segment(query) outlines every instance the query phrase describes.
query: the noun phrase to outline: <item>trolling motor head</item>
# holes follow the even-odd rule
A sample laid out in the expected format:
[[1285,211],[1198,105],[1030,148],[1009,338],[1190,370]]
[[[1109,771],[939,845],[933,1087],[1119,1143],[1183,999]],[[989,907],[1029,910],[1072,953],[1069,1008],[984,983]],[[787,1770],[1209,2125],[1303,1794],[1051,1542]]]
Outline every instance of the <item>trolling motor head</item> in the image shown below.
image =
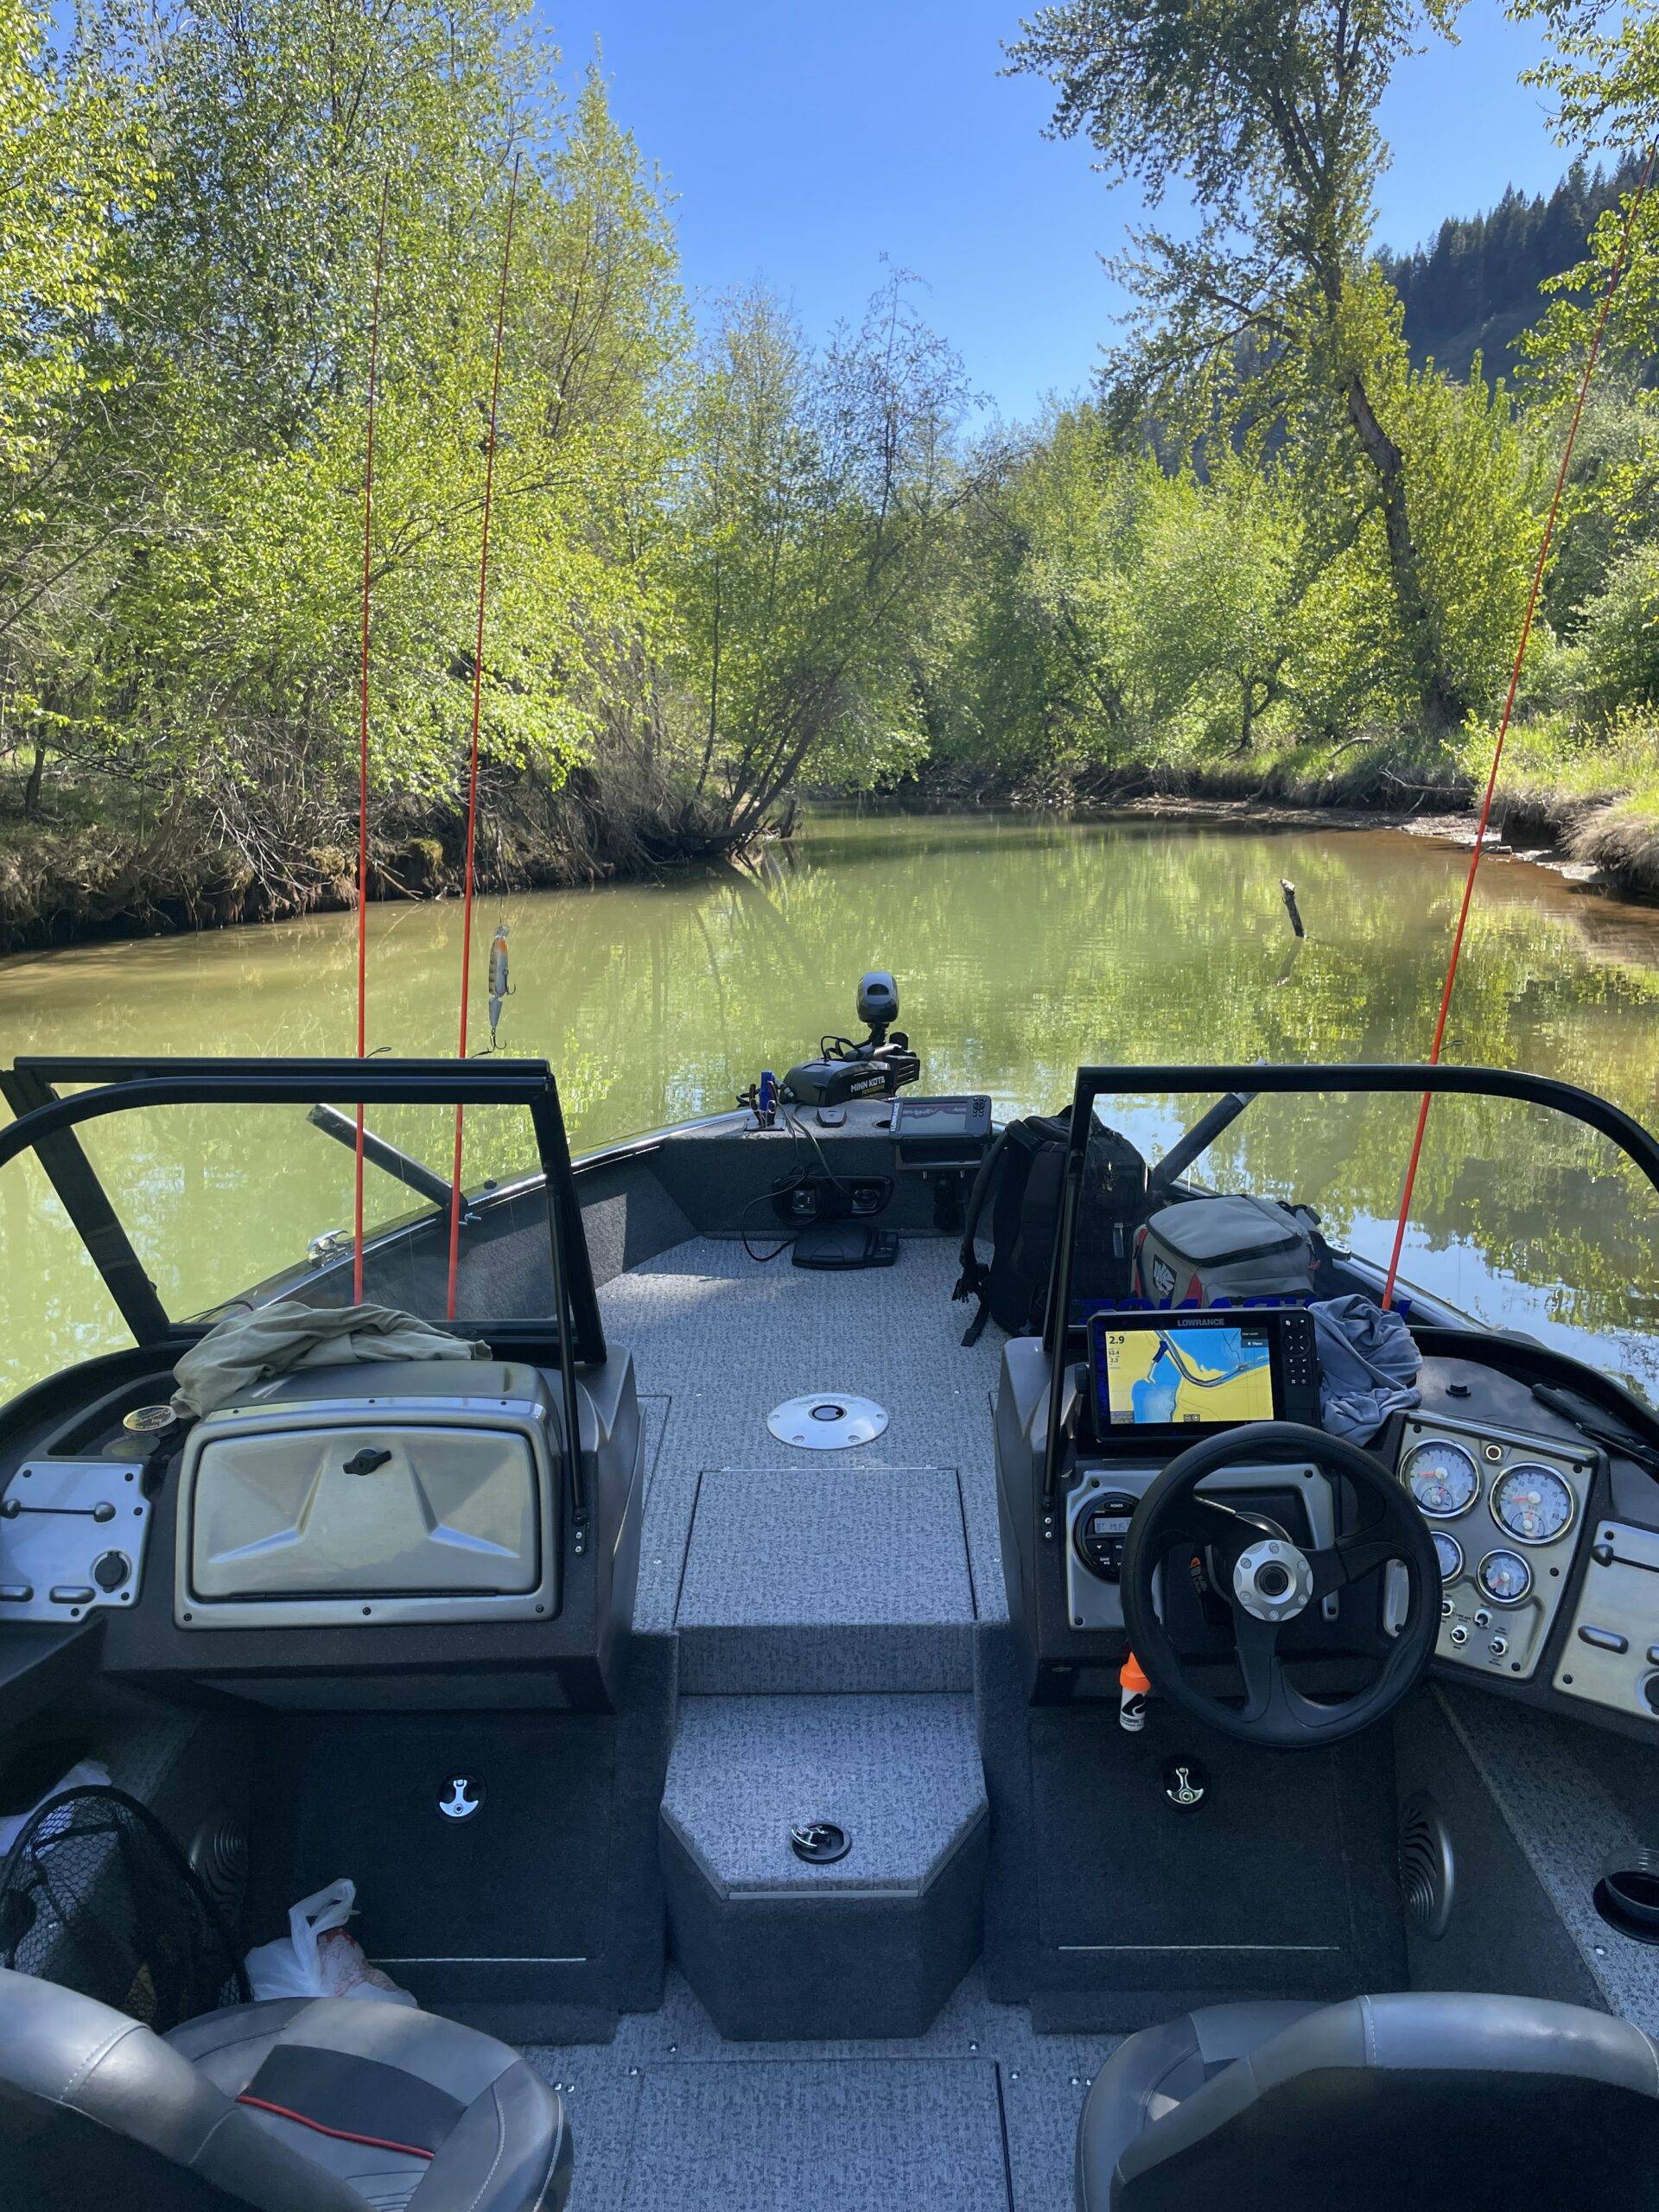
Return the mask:
[[904,1033],[890,1028],[899,1012],[899,992],[892,974],[880,970],[866,972],[858,987],[855,1010],[870,1033],[860,1042],[835,1035],[822,1038],[818,1058],[793,1066],[785,1077],[781,1094],[785,1101],[802,1107],[837,1106],[853,1098],[893,1095],[920,1077],[920,1062]]
[[871,1041],[878,1045],[885,1040],[887,1031],[898,1018],[899,995],[895,981],[889,971],[868,971],[861,978],[858,988],[856,1005],[857,1018],[872,1032]]

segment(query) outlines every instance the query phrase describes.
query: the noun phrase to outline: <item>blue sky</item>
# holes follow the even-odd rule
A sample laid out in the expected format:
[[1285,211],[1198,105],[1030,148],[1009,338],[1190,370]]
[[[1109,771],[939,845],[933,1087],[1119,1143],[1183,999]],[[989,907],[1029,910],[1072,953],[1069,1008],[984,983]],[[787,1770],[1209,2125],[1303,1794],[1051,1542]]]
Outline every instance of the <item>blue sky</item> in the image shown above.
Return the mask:
[[[858,308],[883,276],[881,255],[925,279],[925,312],[963,355],[973,385],[1012,416],[1085,385],[1117,300],[1097,256],[1115,250],[1141,211],[1132,192],[1108,190],[1083,145],[1048,143],[1040,134],[1051,106],[1039,82],[999,78],[1000,41],[1014,34],[1021,0],[538,0],[542,19],[564,48],[568,74],[600,41],[617,112],[671,184],[687,283],[706,298],[760,276],[791,300],[813,335]],[[1383,110],[1395,162],[1380,190],[1380,239],[1402,248],[1432,235],[1444,215],[1473,213],[1513,181],[1530,193],[1554,184],[1568,156],[1550,140],[1540,98],[1515,81],[1540,48],[1535,26],[1511,24],[1496,0],[1470,0],[1458,48],[1439,44],[1402,67]]]

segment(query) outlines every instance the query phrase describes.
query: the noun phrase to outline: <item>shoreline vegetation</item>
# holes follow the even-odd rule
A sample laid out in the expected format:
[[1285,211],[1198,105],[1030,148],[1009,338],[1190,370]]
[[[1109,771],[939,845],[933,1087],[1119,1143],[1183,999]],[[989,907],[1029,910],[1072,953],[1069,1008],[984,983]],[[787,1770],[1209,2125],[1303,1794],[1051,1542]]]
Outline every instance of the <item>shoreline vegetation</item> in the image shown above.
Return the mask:
[[[1147,212],[1111,264],[1131,308],[1088,391],[1019,424],[994,417],[896,267],[852,319],[817,336],[764,285],[694,304],[682,283],[670,187],[614,116],[600,69],[569,75],[526,0],[90,0],[69,19],[43,0],[0,0],[0,951],[294,916],[355,903],[361,592],[370,580],[371,896],[442,897],[461,882],[468,725],[480,715],[480,886],[489,894],[738,861],[788,834],[802,798],[1024,808],[1300,810],[1415,825],[1466,809],[1484,784],[1557,467],[1604,296],[1619,272],[1520,683],[1497,814],[1508,841],[1632,896],[1659,899],[1659,191],[1643,198],[1624,156],[1659,113],[1659,11],[1613,0],[1506,0],[1546,33],[1536,84],[1576,157],[1547,205],[1515,200],[1404,261],[1377,250],[1378,109],[1402,57],[1454,30],[1460,0],[1283,0],[1241,10],[1167,0],[1153,42],[1130,0],[1009,1],[1006,68],[1048,87],[1055,136],[1078,139]],[[480,536],[498,285],[508,280],[486,616],[479,652]],[[1408,344],[1405,292],[1461,340],[1454,374]],[[1481,269],[1548,265],[1541,292],[1494,317]],[[373,499],[365,539],[369,298],[379,299]],[[1157,226],[1166,188],[1190,200],[1197,226]],[[1504,344],[1507,381],[1473,347]],[[382,295],[377,216],[388,177]]]
[[[296,856],[278,885],[256,876],[220,846],[169,837],[156,856],[141,845],[118,855],[95,833],[45,827],[26,850],[0,841],[0,955],[346,912],[356,907],[355,852],[336,847]],[[1468,783],[1357,782],[1351,776],[1313,781],[1255,767],[1170,779],[1129,772],[1078,791],[988,791],[917,785],[857,804],[891,813],[993,811],[1080,821],[1137,818],[1260,829],[1388,829],[1465,848],[1472,845],[1479,791]],[[788,844],[802,817],[795,808],[737,853],[722,836],[656,820],[624,826],[603,811],[581,817],[567,802],[555,822],[491,823],[480,844],[475,880],[481,896],[657,879],[678,868],[744,864],[753,849]],[[1501,782],[1486,842],[1487,855],[1545,866],[1592,891],[1659,909],[1659,821],[1617,796],[1522,785],[1507,794]],[[371,849],[370,897],[373,904],[459,897],[463,876],[461,823],[376,837]],[[818,801],[830,806],[853,803],[831,791]]]

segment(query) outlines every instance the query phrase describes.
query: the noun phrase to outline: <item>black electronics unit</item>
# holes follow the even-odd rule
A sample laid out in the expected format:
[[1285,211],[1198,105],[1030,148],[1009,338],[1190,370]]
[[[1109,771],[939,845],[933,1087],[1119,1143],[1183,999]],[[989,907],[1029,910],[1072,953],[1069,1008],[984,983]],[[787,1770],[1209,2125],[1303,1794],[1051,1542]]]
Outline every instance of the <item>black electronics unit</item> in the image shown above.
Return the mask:
[[1319,1371],[1314,1322],[1305,1308],[1243,1306],[1203,1310],[1096,1312],[1088,1321],[1095,1440],[1101,1447],[1144,1452],[1148,1446],[1185,1445],[1251,1421],[1274,1420],[1319,1424]]
[[905,1096],[894,1102],[890,1128],[899,1168],[909,1170],[957,1170],[971,1172],[978,1168],[991,1136],[991,1100],[983,1094],[958,1096]]

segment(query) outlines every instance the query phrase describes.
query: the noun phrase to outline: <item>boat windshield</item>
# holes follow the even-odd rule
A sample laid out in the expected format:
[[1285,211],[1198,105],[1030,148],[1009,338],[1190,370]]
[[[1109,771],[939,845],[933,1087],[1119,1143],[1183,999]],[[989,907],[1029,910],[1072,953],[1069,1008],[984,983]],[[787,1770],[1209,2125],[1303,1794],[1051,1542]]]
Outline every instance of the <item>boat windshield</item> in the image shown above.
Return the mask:
[[[75,1127],[67,1158],[24,1154],[0,1171],[0,1215],[9,1264],[0,1279],[0,1396],[68,1363],[143,1333],[143,1294],[166,1323],[211,1315],[243,1299],[287,1295],[334,1304],[350,1297],[353,1111],[349,1062],[336,1084],[318,1077],[310,1102],[223,1096],[130,1104]],[[1659,1410],[1659,1300],[1651,1260],[1659,1233],[1659,1198],[1638,1154],[1652,1142],[1617,1115],[1601,1127],[1580,1116],[1571,1088],[1474,1073],[1471,1083],[1512,1086],[1436,1095],[1401,1265],[1400,1288],[1421,1313],[1522,1331],[1624,1382]],[[1155,1171],[1166,1157],[1188,1184],[1312,1206],[1328,1242],[1385,1269],[1418,1099],[1408,1071],[1384,1071],[1394,1089],[1354,1087],[1340,1070],[1095,1071],[1089,1174],[1105,1173],[1105,1128],[1129,1135]],[[463,1325],[546,1319],[556,1310],[543,1133],[520,1079],[518,1096],[474,1096],[466,1107],[457,1317]],[[456,1108],[440,1081],[429,1097],[381,1096],[365,1107],[365,1296],[440,1320],[447,1313],[448,1206]],[[590,1300],[593,1295],[557,1116],[553,1164],[573,1228],[569,1242]],[[1231,1073],[1242,1108],[1213,1113],[1230,1087],[1205,1077]],[[69,1097],[87,1086],[60,1079],[55,1091]]]
[[[1652,1259],[1659,1245],[1659,1193],[1639,1163],[1611,1135],[1564,1111],[1557,1096],[1451,1093],[1434,1096],[1399,1269],[1400,1296],[1423,1313],[1442,1306],[1488,1327],[1517,1330],[1620,1381],[1659,1411],[1659,1293]],[[1333,1090],[1255,1096],[1236,1114],[1216,1114],[1217,1131],[1187,1166],[1176,1152],[1173,1162],[1191,1185],[1311,1205],[1329,1243],[1386,1272],[1420,1098],[1417,1091]],[[1118,1090],[1096,1098],[1088,1160],[1091,1179],[1107,1171],[1107,1127],[1131,1137],[1154,1169],[1217,1104],[1214,1090]]]
[[[162,1325],[213,1316],[240,1301],[283,1295],[334,1305],[351,1298],[355,1110],[348,1065],[340,1088],[318,1080],[319,1098],[279,1102],[226,1096],[129,1106],[83,1122],[0,1168],[7,1268],[0,1282],[0,1321],[7,1345],[0,1397],[68,1363],[145,1335],[145,1286]],[[457,1313],[461,1325],[548,1320],[556,1311],[549,1189],[563,1187],[575,1217],[561,1125],[552,1160],[528,1100],[473,1096],[465,1107]],[[457,1110],[439,1075],[429,1099],[379,1098],[365,1107],[365,1298],[442,1320],[447,1313],[448,1205]],[[64,1099],[86,1096],[87,1086],[60,1079],[52,1089]]]

